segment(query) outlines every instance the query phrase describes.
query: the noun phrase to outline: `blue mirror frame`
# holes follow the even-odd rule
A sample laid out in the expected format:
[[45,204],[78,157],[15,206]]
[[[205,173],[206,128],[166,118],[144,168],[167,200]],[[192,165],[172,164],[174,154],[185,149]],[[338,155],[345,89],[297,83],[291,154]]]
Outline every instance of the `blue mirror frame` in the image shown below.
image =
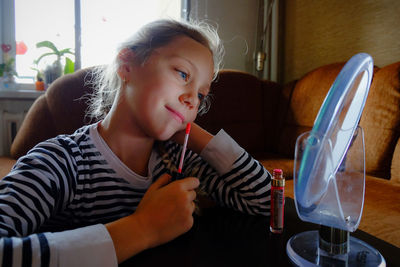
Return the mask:
[[[358,125],[368,94],[373,74],[373,60],[371,56],[365,53],[359,53],[352,57],[344,66],[331,87],[323,103],[315,120],[314,125],[311,131],[311,136],[321,136],[323,140],[309,140],[308,144],[305,148],[304,155],[300,163],[297,180],[295,187],[295,193],[296,201],[304,208],[311,208],[312,204],[326,192],[322,188],[318,194],[313,193],[313,195],[309,192],[310,184],[317,179],[327,179],[331,176],[335,174],[341,163],[350,143],[354,133]],[[336,140],[340,140],[333,144],[332,148],[334,160],[334,172],[325,174],[329,177],[313,177],[313,172],[317,168],[322,149],[310,149],[317,141],[322,143],[328,140]],[[346,135],[338,136],[338,128],[342,128],[344,125],[348,130]],[[296,166],[294,172],[296,174]]]

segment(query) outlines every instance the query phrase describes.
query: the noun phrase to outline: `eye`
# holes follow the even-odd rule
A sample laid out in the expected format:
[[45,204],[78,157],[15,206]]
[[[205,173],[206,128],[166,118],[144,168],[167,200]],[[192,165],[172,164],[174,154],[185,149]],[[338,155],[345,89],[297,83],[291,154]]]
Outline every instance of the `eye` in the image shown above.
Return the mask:
[[189,75],[185,72],[180,70],[176,70],[181,77],[185,82],[188,81]]
[[200,93],[198,93],[198,97],[201,103],[202,101],[203,103],[203,99],[204,100],[206,96],[204,94]]

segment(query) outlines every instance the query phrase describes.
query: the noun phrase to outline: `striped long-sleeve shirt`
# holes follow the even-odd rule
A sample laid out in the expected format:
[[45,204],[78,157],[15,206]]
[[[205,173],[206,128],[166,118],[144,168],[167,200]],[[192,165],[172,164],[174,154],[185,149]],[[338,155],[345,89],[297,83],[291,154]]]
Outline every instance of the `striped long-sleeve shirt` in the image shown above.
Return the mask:
[[[0,181],[0,263],[4,266],[116,266],[117,262],[112,240],[104,224],[132,214],[149,186],[164,173],[170,172],[171,163],[177,163],[182,147],[170,141],[163,144],[165,152],[161,154],[155,145],[149,161],[147,178],[136,174],[120,161],[107,145],[97,132],[97,124],[81,127],[73,135],[61,135],[36,145],[26,156],[19,159],[9,174]],[[214,137],[199,155],[189,150],[186,155],[183,171],[184,176],[194,176],[199,178],[203,189],[220,204],[250,214],[269,215],[270,201],[270,174],[222,130]]]

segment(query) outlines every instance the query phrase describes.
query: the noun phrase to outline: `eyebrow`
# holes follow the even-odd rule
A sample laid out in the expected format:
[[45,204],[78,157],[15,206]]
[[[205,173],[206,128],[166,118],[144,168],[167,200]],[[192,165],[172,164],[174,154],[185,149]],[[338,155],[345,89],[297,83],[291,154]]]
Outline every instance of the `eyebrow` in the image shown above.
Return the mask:
[[188,59],[182,56],[178,55],[173,55],[170,57],[174,58],[181,59],[185,61],[190,64],[193,68],[195,68],[198,73],[198,69],[196,65],[194,64]]
[[[186,62],[192,66],[192,68],[194,68],[198,73],[199,71],[199,70],[196,65],[191,62],[193,61],[191,61],[185,57],[180,55],[172,55],[171,58],[175,58],[184,60]],[[206,88],[207,90],[207,95],[211,90],[211,82],[205,85],[200,87],[200,89],[202,88]]]

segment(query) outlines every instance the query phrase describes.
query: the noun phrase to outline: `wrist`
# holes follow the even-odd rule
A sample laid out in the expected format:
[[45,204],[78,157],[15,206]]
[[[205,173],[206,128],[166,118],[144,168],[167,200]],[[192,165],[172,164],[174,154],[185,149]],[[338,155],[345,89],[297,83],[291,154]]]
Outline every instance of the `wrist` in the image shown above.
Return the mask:
[[119,264],[120,263],[141,252],[151,247],[151,238],[144,229],[140,221],[135,214],[133,214],[128,216],[107,224],[105,225],[113,241]]
[[189,137],[188,148],[198,154],[202,153],[201,152],[206,146],[214,136],[196,124],[194,122],[192,125],[192,129]]
[[145,222],[140,214],[135,213],[131,215],[130,216],[132,221],[133,219],[135,227],[138,231],[137,235],[140,239],[142,242],[143,246],[143,250],[145,250],[156,246],[157,243],[156,238],[154,233],[155,232],[150,229],[149,228],[149,224]]

